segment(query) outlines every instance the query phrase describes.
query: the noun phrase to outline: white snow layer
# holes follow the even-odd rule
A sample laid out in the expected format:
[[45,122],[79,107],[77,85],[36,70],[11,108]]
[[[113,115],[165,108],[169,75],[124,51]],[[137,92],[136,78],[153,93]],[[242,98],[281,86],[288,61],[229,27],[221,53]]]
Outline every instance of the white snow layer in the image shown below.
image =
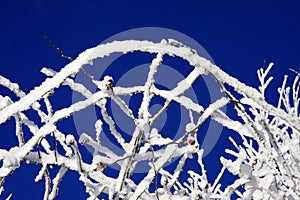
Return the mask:
[[[198,55],[196,51],[175,40],[170,39],[155,43],[148,41],[139,41],[131,40],[108,43],[89,49],[82,53],[72,62],[67,65],[59,72],[44,68],[42,72],[49,77],[43,83],[26,94],[20,90],[18,85],[0,75],[0,84],[15,93],[20,99],[14,103],[8,96],[0,96],[0,124],[6,122],[10,117],[14,116],[16,120],[16,134],[18,138],[19,145],[7,149],[0,149],[0,161],[4,162],[0,170],[0,195],[4,188],[4,179],[20,166],[21,162],[37,163],[42,166],[34,181],[38,181],[45,177],[45,194],[44,199],[54,199],[58,194],[59,184],[67,170],[73,170],[78,172],[90,199],[95,199],[103,192],[108,194],[109,199],[119,198],[132,200],[141,199],[229,199],[234,192],[241,199],[300,199],[300,190],[296,187],[300,184],[299,147],[300,130],[299,121],[299,75],[295,78],[292,88],[287,87],[287,77],[285,77],[282,87],[278,89],[279,95],[279,101],[276,107],[268,103],[265,97],[265,91],[272,80],[268,75],[273,65],[269,65],[267,69],[260,68],[257,73],[261,85],[258,90],[248,86],[224,72],[220,68]],[[113,76],[105,76],[102,81],[91,80],[101,91],[93,93],[82,84],[76,83],[72,77],[78,73],[84,65],[89,64],[96,58],[102,58],[116,52],[125,53],[140,51],[156,54],[149,67],[149,72],[145,85],[126,88],[114,85]],[[220,160],[223,166],[213,183],[209,183],[204,163],[202,161],[203,152],[197,140],[198,129],[209,117],[222,125],[237,132],[242,142],[235,141],[232,137],[229,138],[235,149],[227,149],[224,151],[236,159],[231,160],[221,156]],[[94,149],[92,164],[85,163],[73,134],[66,134],[59,131],[55,123],[93,105],[100,107],[103,120],[94,121],[95,137],[82,133],[79,139],[80,145],[88,145]],[[172,90],[168,91],[155,88],[155,75],[163,61],[164,55],[176,56],[185,60],[195,68]],[[152,124],[168,107],[174,101],[190,112],[191,122],[186,123],[186,132],[178,139],[164,138],[161,134]],[[191,88],[197,78],[203,74],[212,76],[220,85],[220,89],[226,96],[215,101],[205,108],[184,95],[185,91]],[[111,98],[132,121],[136,126],[130,141],[126,142],[106,108],[107,98]],[[54,95],[53,91],[63,85],[67,85],[70,89],[83,95],[86,99],[75,103],[65,108],[54,111],[49,96]],[[143,97],[137,118],[133,113],[131,109],[119,96],[124,95],[131,95],[135,93],[143,93]],[[120,145],[122,153],[113,152],[111,148],[101,143],[101,135],[104,123],[108,125],[111,135]],[[149,162],[150,169],[140,182],[134,182],[131,175],[136,169],[138,163],[145,160]],[[162,110],[152,117],[149,111],[150,103],[154,94],[164,98],[166,102]],[[186,181],[178,180],[185,164],[188,159],[194,159],[201,174],[189,170],[189,177]],[[226,170],[238,177],[234,182],[223,187],[221,182],[223,174]],[[224,113],[219,109],[232,102],[239,121]],[[38,126],[27,116],[22,112],[32,108],[36,111],[41,119]],[[48,141],[45,136],[52,134],[66,152],[62,155]],[[104,173],[108,165],[117,165],[121,168],[116,179]],[[61,167],[55,178],[51,180],[48,169],[52,165],[57,165]],[[179,159],[175,170],[171,173],[164,168],[174,158]],[[33,136],[25,142],[21,131],[23,125],[28,127]],[[244,98],[239,99],[228,91],[229,86]],[[42,111],[39,102],[43,100],[47,108],[47,112]],[[154,192],[150,192],[149,187],[153,182],[156,187]],[[41,144],[43,148],[39,148],[38,153],[32,149]],[[199,116],[195,124],[193,118]],[[153,146],[160,146],[156,150]]]

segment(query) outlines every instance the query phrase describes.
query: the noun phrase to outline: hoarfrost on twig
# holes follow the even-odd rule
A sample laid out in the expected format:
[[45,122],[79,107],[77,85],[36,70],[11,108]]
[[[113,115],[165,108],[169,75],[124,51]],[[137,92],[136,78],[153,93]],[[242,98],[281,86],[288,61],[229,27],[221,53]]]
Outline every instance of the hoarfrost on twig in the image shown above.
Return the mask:
[[[278,105],[274,106],[268,103],[265,93],[273,78],[269,76],[273,63],[265,69],[261,68],[257,72],[260,85],[258,89],[248,86],[224,72],[220,68],[198,55],[196,51],[175,40],[164,40],[158,43],[131,40],[108,43],[87,50],[74,59],[67,56],[43,34],[51,46],[65,58],[72,61],[59,72],[45,68],[41,70],[48,78],[43,83],[26,94],[20,89],[18,84],[12,82],[0,75],[0,84],[13,92],[20,99],[13,102],[9,96],[0,96],[0,123],[5,123],[10,117],[14,117],[16,125],[15,133],[19,144],[8,149],[0,149],[0,160],[2,164],[0,170],[0,195],[4,192],[5,180],[23,162],[39,164],[41,168],[36,177],[35,182],[45,178],[45,188],[44,199],[54,199],[59,193],[59,184],[68,170],[76,171],[85,186],[90,199],[97,199],[102,193],[106,193],[109,199],[119,198],[124,199],[229,199],[234,193],[241,199],[261,199],[261,197],[271,199],[300,199],[300,192],[298,187],[300,183],[299,148],[300,129],[299,110],[299,73],[295,78],[291,87],[287,86],[287,75],[284,79],[282,85],[279,89]],[[98,81],[83,68],[97,58],[102,58],[114,53],[126,54],[135,51],[147,52],[156,55],[151,62],[145,84],[141,86],[123,87],[114,83],[113,74],[105,76],[103,80]],[[202,162],[203,152],[197,138],[199,129],[208,118],[235,132],[240,141],[232,137],[228,138],[234,149],[226,149],[224,153],[230,154],[231,160],[221,156],[222,169],[211,183],[208,174],[209,168]],[[166,55],[176,56],[187,61],[194,69],[171,90],[162,90],[155,87],[155,76]],[[160,131],[152,125],[175,102],[188,111],[190,120],[180,138],[175,139],[164,137]],[[94,122],[94,136],[82,132],[79,141],[75,135],[61,131],[57,123],[91,106],[100,108],[102,118]],[[212,102],[206,107],[190,99],[185,93],[201,75],[211,76],[216,80],[225,96]],[[130,139],[125,139],[107,108],[108,99],[112,100],[133,123],[135,128]],[[54,110],[52,97],[62,85],[81,94],[84,99],[58,110]],[[116,152],[101,142],[101,135],[104,130],[104,126],[108,128],[111,135],[121,148],[123,153]],[[120,96],[136,94],[143,94],[137,116]],[[82,70],[100,91],[92,92],[84,84],[75,82],[73,77]],[[140,182],[133,181],[133,175],[139,163],[146,160],[149,164],[149,169]],[[153,96],[158,96],[164,99],[164,104],[159,111],[151,115],[149,110]],[[181,174],[188,159],[194,159],[198,172],[188,170],[188,180],[182,180]],[[81,144],[93,148],[92,163],[86,163],[80,151]],[[227,171],[237,176],[236,181],[222,186],[222,176]],[[233,104],[236,116],[232,117],[220,110],[228,104]],[[117,165],[120,169],[115,179],[106,171],[107,167]],[[174,171],[168,171],[166,166],[173,159],[179,159]],[[49,174],[48,166],[57,165],[59,170],[54,178]],[[38,115],[40,121],[34,121],[25,111],[33,109]],[[32,134],[31,138],[24,140],[22,127],[27,127]],[[45,103],[46,111],[41,108],[40,102]],[[55,142],[51,143],[48,136],[52,137]],[[155,187],[154,191],[150,190],[151,185]],[[12,194],[6,198],[11,199]],[[199,116],[198,121],[194,116]],[[34,150],[37,145],[38,151]]]

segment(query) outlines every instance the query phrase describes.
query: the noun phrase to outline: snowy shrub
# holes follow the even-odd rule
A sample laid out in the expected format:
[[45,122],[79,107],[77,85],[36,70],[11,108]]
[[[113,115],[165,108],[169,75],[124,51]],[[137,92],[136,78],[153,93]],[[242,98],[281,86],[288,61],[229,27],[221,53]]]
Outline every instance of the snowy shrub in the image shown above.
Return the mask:
[[[258,70],[258,77],[261,84],[258,89],[248,86],[224,72],[220,68],[198,55],[196,51],[174,40],[163,40],[159,43],[132,40],[128,41],[116,41],[88,49],[58,72],[45,68],[41,71],[48,77],[43,83],[26,94],[18,86],[0,75],[0,84],[13,92],[19,98],[15,102],[10,97],[0,95],[0,124],[4,123],[13,118],[16,125],[15,132],[6,134],[15,134],[19,144],[8,149],[0,149],[0,194],[4,191],[6,178],[12,174],[23,162],[41,165],[35,181],[45,180],[45,188],[44,199],[53,199],[62,191],[58,191],[60,182],[68,170],[76,171],[85,186],[90,199],[98,199],[100,195],[106,193],[109,199],[229,199],[234,195],[241,199],[300,199],[299,140],[300,127],[299,118],[299,75],[297,74],[291,87],[287,87],[287,77],[285,77],[282,86],[278,89],[279,97],[277,106],[269,104],[265,96],[265,91],[272,79],[268,74],[273,65]],[[91,80],[99,90],[93,93],[81,83],[74,82],[75,75],[97,58],[104,58],[116,52],[125,54],[138,51],[145,52],[155,56],[150,65],[149,72],[144,85],[129,87],[114,84],[113,74],[105,76],[102,80]],[[206,120],[212,120],[233,131],[240,139],[228,137],[235,149],[224,149],[232,159],[221,156],[220,160],[223,166],[214,181],[206,175],[208,170],[202,160],[204,151],[200,146],[198,139],[199,129]],[[179,139],[166,138],[152,125],[169,106],[175,102],[190,112],[190,122],[186,124],[186,130]],[[180,58],[187,61],[194,69],[171,90],[158,89],[155,85],[155,75],[166,55]],[[57,124],[75,114],[91,106],[96,106],[100,110],[101,118],[94,122],[95,130],[94,134],[81,133],[80,138],[76,138],[76,133],[64,133]],[[183,95],[201,75],[213,77],[218,84],[224,96],[207,106],[200,105]],[[107,100],[113,101],[135,125],[131,138],[127,140],[118,130],[117,126],[107,109]],[[83,95],[84,99],[63,108],[55,109],[51,101],[57,91],[66,86],[71,90]],[[123,151],[121,155],[115,152],[101,140],[104,125],[108,127],[111,135]],[[122,96],[137,94],[143,94],[137,114],[133,112],[129,106],[122,100]],[[133,180],[133,174],[141,161],[149,162],[149,170],[140,181]],[[150,114],[149,107],[154,96],[160,96],[165,102],[161,110],[154,115]],[[195,160],[195,171],[189,170],[185,172],[189,177],[183,181],[181,175],[188,160]],[[93,150],[92,158],[88,163],[79,149],[84,145]],[[234,182],[225,185],[220,181],[225,171],[236,176]],[[119,168],[118,174],[114,176],[107,172],[108,168],[116,164]],[[230,104],[234,108],[230,116],[220,109]],[[170,161],[177,159],[175,170],[170,170],[166,167]],[[60,168],[56,175],[50,174],[48,170],[52,165]],[[27,111],[35,112],[40,117],[31,118]],[[24,137],[24,127],[30,131],[31,137]]]

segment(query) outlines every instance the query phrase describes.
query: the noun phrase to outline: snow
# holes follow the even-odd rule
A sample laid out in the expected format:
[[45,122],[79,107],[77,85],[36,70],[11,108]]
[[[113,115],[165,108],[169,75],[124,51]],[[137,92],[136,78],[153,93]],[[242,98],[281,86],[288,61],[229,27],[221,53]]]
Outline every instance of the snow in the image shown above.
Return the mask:
[[75,141],[75,139],[73,135],[69,134],[66,136],[66,143],[69,145],[73,145]]
[[10,98],[8,96],[2,97],[4,96],[0,95],[0,110],[9,105],[11,102]]
[[9,152],[7,152],[3,160],[3,167],[10,168],[15,168],[19,167],[20,163],[19,164],[19,160],[17,156],[17,151],[18,153],[19,148],[15,147],[16,148],[11,148]]
[[[45,177],[45,199],[54,199],[58,194],[59,184],[67,170],[76,171],[85,186],[90,199],[95,199],[102,193],[107,193],[110,199],[116,197],[133,200],[138,199],[154,199],[158,197],[162,199],[229,199],[234,193],[242,199],[300,199],[300,190],[296,187],[300,184],[299,147],[300,128],[299,111],[299,75],[293,80],[292,87],[288,86],[287,75],[284,79],[282,85],[278,90],[279,94],[278,105],[269,104],[264,94],[274,77],[269,76],[274,63],[272,63],[265,69],[261,68],[256,72],[260,82],[258,89],[246,85],[223,71],[217,66],[198,55],[196,51],[175,40],[170,39],[159,42],[127,40],[103,44],[85,51],[59,72],[43,67],[42,72],[48,77],[43,83],[26,94],[15,84],[0,75],[0,84],[14,92],[20,99],[14,103],[9,96],[0,96],[0,124],[4,123],[11,117],[15,117],[16,127],[15,133],[18,138],[18,145],[7,149],[0,149],[0,161],[4,162],[0,170],[0,193],[4,190],[3,179],[7,177],[24,162],[40,164],[41,168],[35,179],[36,183]],[[119,52],[124,54],[137,51],[146,52],[156,55],[151,63],[145,84],[128,88],[115,85],[112,75],[106,75],[102,81],[91,80],[100,91],[92,92],[84,84],[75,82],[74,77],[86,64],[93,63],[93,59],[106,57],[115,52]],[[234,131],[241,141],[235,139],[235,137],[228,137],[234,149],[225,149],[224,153],[231,156],[231,160],[221,156],[222,169],[210,184],[206,166],[202,160],[203,152],[197,140],[198,130],[208,118]],[[176,56],[185,60],[194,67],[184,80],[180,81],[173,90],[161,90],[155,87],[156,75],[165,55]],[[163,137],[159,130],[153,126],[154,121],[164,112],[172,102],[176,102],[189,113],[190,121],[186,123],[185,131],[179,139]],[[99,106],[102,117],[94,122],[94,135],[85,133],[80,134],[79,144],[72,133],[64,133],[59,130],[55,123],[91,106]],[[220,90],[227,95],[212,102],[207,106],[199,105],[184,94],[202,74],[211,76],[219,83]],[[107,101],[109,97],[136,126],[128,143],[118,130],[116,122],[107,110]],[[66,85],[73,91],[79,92],[86,98],[60,110],[53,110],[49,95],[54,95],[61,85]],[[120,96],[129,95],[142,92],[143,96],[138,112],[138,116],[134,116],[133,112]],[[108,126],[111,135],[119,144],[122,153],[115,153],[110,146],[102,145],[101,136],[104,126]],[[141,161],[148,161],[150,168],[140,182],[135,183],[131,178]],[[155,94],[165,99],[164,107],[152,116],[149,111],[151,99]],[[80,151],[78,145],[89,145],[94,151],[92,163],[85,163]],[[188,171],[189,177],[186,181],[179,179],[188,159],[192,159],[200,172]],[[223,186],[222,181],[225,170],[238,177],[233,183]],[[111,165],[116,165],[121,168],[114,179],[104,171]],[[45,137],[51,134],[62,147],[63,156]],[[55,164],[61,168],[51,181],[47,167]],[[36,122],[22,112],[33,109],[37,111],[40,121]],[[228,104],[234,104],[234,118],[220,110]],[[169,171],[164,167],[173,159],[179,159],[174,171]],[[32,134],[26,141],[23,137],[21,126],[26,126]],[[149,192],[149,186],[156,181],[162,184],[153,192]],[[44,101],[47,111],[42,111],[39,101]],[[234,90],[238,95],[229,93],[228,87]],[[37,151],[33,150],[40,144],[44,147]],[[241,186],[246,191],[238,191]]]
[[12,196],[12,194],[10,194],[6,199],[6,200],[10,200]]
[[155,128],[154,128],[151,130],[149,142],[152,144],[150,145],[157,145],[162,146],[160,145],[165,145],[172,142],[172,141],[174,141],[169,138],[164,138],[160,135],[162,134],[159,134],[157,129]]

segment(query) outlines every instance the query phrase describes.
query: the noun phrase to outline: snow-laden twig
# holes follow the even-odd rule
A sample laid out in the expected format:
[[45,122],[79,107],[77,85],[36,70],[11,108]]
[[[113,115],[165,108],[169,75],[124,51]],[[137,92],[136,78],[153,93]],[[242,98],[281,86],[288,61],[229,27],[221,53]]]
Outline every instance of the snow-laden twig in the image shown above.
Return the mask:
[[[147,80],[144,87],[145,87],[143,99],[140,107],[139,114],[139,118],[143,118],[145,121],[145,123],[148,123],[150,117],[149,108],[151,97],[150,98],[151,92],[151,88],[154,83],[154,76],[157,71],[158,66],[159,66],[162,61],[163,54],[157,54],[156,58],[152,60],[152,62],[150,66],[150,70],[148,74]],[[149,134],[149,129],[148,131],[147,129],[148,133],[146,131],[145,133],[145,134]],[[143,130],[145,131],[147,130]]]
[[9,175],[12,171],[20,166],[20,163],[24,158],[33,148],[38,142],[40,138],[45,137],[50,132],[54,131],[55,127],[53,124],[46,124],[39,130],[37,134],[32,137],[29,141],[21,147],[19,148],[12,148],[5,156],[3,160],[3,165],[0,169],[0,177],[5,177]]
[[113,159],[118,157],[117,155],[108,148],[102,145],[100,145],[95,141],[88,135],[85,133],[83,133],[80,137],[79,141],[82,145],[86,145],[87,144],[93,147],[95,150],[96,151],[100,153],[104,154],[109,157],[109,158],[113,160]]
[[103,115],[103,120],[108,124],[111,132],[118,142],[126,152],[128,152],[128,148],[123,137],[121,135],[117,130],[115,124],[115,123],[111,117],[109,115],[106,110],[106,100],[104,100],[100,102],[100,106],[102,117]]
[[[0,195],[4,189],[4,180],[19,167],[21,162],[33,163],[41,166],[41,170],[36,178],[36,182],[45,176],[45,188],[44,199],[54,199],[58,194],[59,184],[67,170],[72,170],[78,173],[91,199],[97,199],[101,193],[106,193],[110,199],[118,198],[123,199],[230,199],[234,193],[242,199],[258,199],[262,197],[272,199],[300,199],[300,190],[296,187],[300,184],[299,145],[300,132],[299,105],[299,76],[298,72],[290,88],[288,85],[288,76],[285,77],[282,85],[279,89],[278,106],[271,105],[266,97],[266,92],[272,79],[269,75],[271,73],[272,63],[265,69],[259,69],[257,73],[260,84],[258,89],[248,86],[224,72],[217,66],[198,55],[196,51],[177,41],[171,39],[159,42],[127,40],[103,44],[85,51],[75,59],[69,58],[47,38],[50,45],[71,62],[58,72],[43,67],[42,72],[49,77],[43,83],[26,94],[18,86],[0,75],[0,84],[9,89],[20,99],[13,103],[10,97],[0,96],[0,123],[4,123],[11,117],[15,117],[16,127],[15,131],[19,144],[8,149],[0,149],[0,160],[3,164],[0,169]],[[106,57],[113,53],[125,54],[137,51],[150,53],[156,56],[151,63],[146,83],[140,86],[124,87],[114,84],[112,77],[106,76],[100,82],[82,68],[87,64],[92,65],[94,59]],[[209,170],[203,161],[203,149],[199,149],[197,136],[202,125],[209,119],[213,120],[237,133],[235,137],[229,136],[233,149],[225,149],[224,153],[229,154],[234,160],[221,157],[222,168],[210,184]],[[80,144],[90,146],[93,150],[92,163],[85,163],[73,134],[68,135],[58,128],[56,123],[90,106],[99,106],[102,117],[95,122],[95,137],[82,133],[79,139]],[[175,56],[186,60],[194,69],[171,90],[162,90],[155,87],[155,75],[164,59],[164,55]],[[189,113],[190,122],[186,126],[186,130],[179,139],[166,138],[154,126],[157,119],[175,102]],[[201,75],[208,75],[215,79],[225,97],[215,100],[205,107],[187,97],[184,93],[193,86]],[[135,127],[129,143],[124,136],[118,129],[118,125],[108,111],[106,103],[109,97],[134,123]],[[52,110],[52,95],[63,85],[67,85],[70,90],[78,92],[85,98],[59,110]],[[143,95],[138,111],[138,118],[134,117],[133,112],[121,96],[130,96],[137,93]],[[101,91],[92,92],[82,83],[75,82],[73,78],[81,69]],[[113,152],[110,146],[106,146],[101,139],[107,128],[119,144],[123,153]],[[137,169],[138,163],[148,160],[150,168],[140,182],[134,182],[132,178]],[[180,176],[188,159],[197,164],[200,174],[190,170],[186,180],[182,180]],[[165,102],[162,108],[151,116],[149,109],[154,95],[160,96]],[[61,168],[52,181],[53,185],[50,193],[51,182],[47,166],[56,165]],[[226,170],[238,177],[233,183],[223,184],[222,177]],[[174,158],[180,158],[173,172],[168,171],[166,165]],[[41,121],[36,121],[24,112],[33,109],[38,113]],[[113,175],[104,170],[111,165],[118,165],[121,169]],[[23,136],[23,126],[28,127],[33,136],[27,140]],[[234,108],[229,115],[220,109],[228,104],[233,104]],[[42,111],[39,102],[44,100],[47,111]],[[48,143],[50,133],[57,143]],[[151,192],[149,187],[155,185],[155,191]],[[34,150],[38,145],[38,153]],[[196,115],[199,120],[193,120]],[[64,156],[59,152],[64,150]]]
[[49,198],[51,183],[50,174],[49,176],[49,171],[46,169],[44,173],[45,181],[45,187],[44,198],[42,199],[47,200],[49,199]]
[[265,94],[265,91],[269,84],[273,79],[273,77],[270,77],[266,80],[265,80],[269,72],[273,66],[275,64],[271,63],[270,63],[266,70],[263,68],[259,68],[261,69],[257,70],[257,74],[261,85],[260,84],[259,89],[261,93],[263,98],[264,98]]
[[49,199],[52,200],[58,195],[59,185],[62,179],[66,173],[68,169],[64,167],[61,167],[56,176],[52,181],[53,185],[51,192],[49,195]]
[[77,169],[80,173],[83,172],[82,163],[82,158],[80,153],[78,147],[77,143],[74,137],[74,136],[69,134],[69,135],[66,136],[66,143],[71,146],[73,150],[75,155],[75,159],[77,164]]
[[43,165],[40,171],[36,177],[35,180],[35,182],[37,182],[41,180],[43,175],[46,173],[47,168],[47,164],[43,164]]

